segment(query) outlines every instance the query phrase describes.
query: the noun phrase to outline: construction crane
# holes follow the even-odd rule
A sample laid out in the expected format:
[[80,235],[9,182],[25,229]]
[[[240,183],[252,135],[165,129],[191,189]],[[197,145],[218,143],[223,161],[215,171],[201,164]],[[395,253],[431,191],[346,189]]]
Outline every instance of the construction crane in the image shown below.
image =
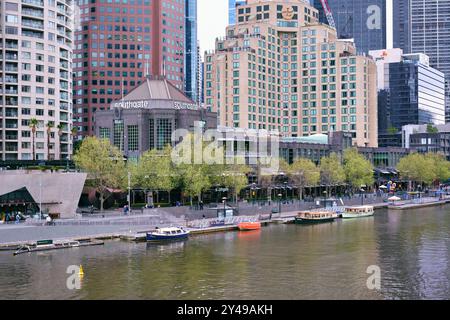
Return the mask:
[[328,1],[326,0],[320,0],[321,3],[325,14],[327,18],[329,24],[332,28],[336,29],[336,25],[334,20],[332,12],[328,4]]

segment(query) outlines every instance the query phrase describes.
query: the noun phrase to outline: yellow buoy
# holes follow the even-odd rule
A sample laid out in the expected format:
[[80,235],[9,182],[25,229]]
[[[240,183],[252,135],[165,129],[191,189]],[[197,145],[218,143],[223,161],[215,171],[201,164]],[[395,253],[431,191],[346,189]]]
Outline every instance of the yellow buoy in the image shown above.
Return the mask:
[[84,271],[82,266],[80,264],[79,272],[79,276],[84,276]]

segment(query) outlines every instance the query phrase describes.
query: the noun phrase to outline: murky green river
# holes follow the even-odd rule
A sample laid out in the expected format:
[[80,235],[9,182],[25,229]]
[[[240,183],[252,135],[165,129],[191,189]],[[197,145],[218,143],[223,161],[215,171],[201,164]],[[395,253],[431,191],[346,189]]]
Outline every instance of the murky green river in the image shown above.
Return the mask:
[[[105,246],[26,254],[14,257],[10,252],[0,252],[0,299],[221,299],[450,299],[450,206],[416,210],[408,212],[386,211],[377,211],[375,217],[355,220],[342,220],[332,223],[311,226],[275,225],[265,228],[258,232],[230,232],[191,237],[189,241],[162,245],[152,245],[144,243],[107,242]],[[82,265],[85,273],[79,289],[69,289],[67,285],[67,268],[72,265]],[[368,278],[372,275],[366,272],[370,266],[379,267],[381,289],[367,287]]]

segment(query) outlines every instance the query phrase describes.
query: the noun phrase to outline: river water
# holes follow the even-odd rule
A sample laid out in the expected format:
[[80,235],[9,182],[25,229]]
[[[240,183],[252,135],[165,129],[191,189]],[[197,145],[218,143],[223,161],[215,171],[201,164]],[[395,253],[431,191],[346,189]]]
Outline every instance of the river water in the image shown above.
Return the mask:
[[[163,245],[112,241],[103,246],[26,254],[15,257],[9,252],[0,252],[0,299],[221,299],[450,299],[450,206],[408,211],[377,211],[375,217],[352,220],[342,220],[332,223],[310,226],[286,225],[273,225],[258,232],[228,232],[191,237],[188,241]],[[70,290],[67,286],[67,268],[71,265],[82,265],[85,273],[79,290]],[[367,272],[368,266],[377,266],[381,272],[380,290],[368,288],[367,281],[370,276]]]

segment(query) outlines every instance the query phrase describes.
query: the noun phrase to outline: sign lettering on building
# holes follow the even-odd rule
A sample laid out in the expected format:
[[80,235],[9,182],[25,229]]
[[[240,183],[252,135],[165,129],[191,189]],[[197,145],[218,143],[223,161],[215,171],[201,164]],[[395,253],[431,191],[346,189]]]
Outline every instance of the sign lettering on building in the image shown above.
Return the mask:
[[[142,101],[122,101],[114,103],[113,102],[113,107],[115,108],[128,109],[150,109],[151,105],[150,101],[144,100],[140,100]],[[175,101],[173,103],[173,108],[177,110],[195,110],[195,111],[199,110],[199,105]]]
[[123,101],[115,103],[114,102],[114,106],[115,108],[130,109],[136,109],[149,108],[149,101],[146,101],[142,100],[140,101]]
[[197,110],[199,109],[198,105],[194,104],[184,103],[175,101],[174,104],[174,108],[178,110]]

